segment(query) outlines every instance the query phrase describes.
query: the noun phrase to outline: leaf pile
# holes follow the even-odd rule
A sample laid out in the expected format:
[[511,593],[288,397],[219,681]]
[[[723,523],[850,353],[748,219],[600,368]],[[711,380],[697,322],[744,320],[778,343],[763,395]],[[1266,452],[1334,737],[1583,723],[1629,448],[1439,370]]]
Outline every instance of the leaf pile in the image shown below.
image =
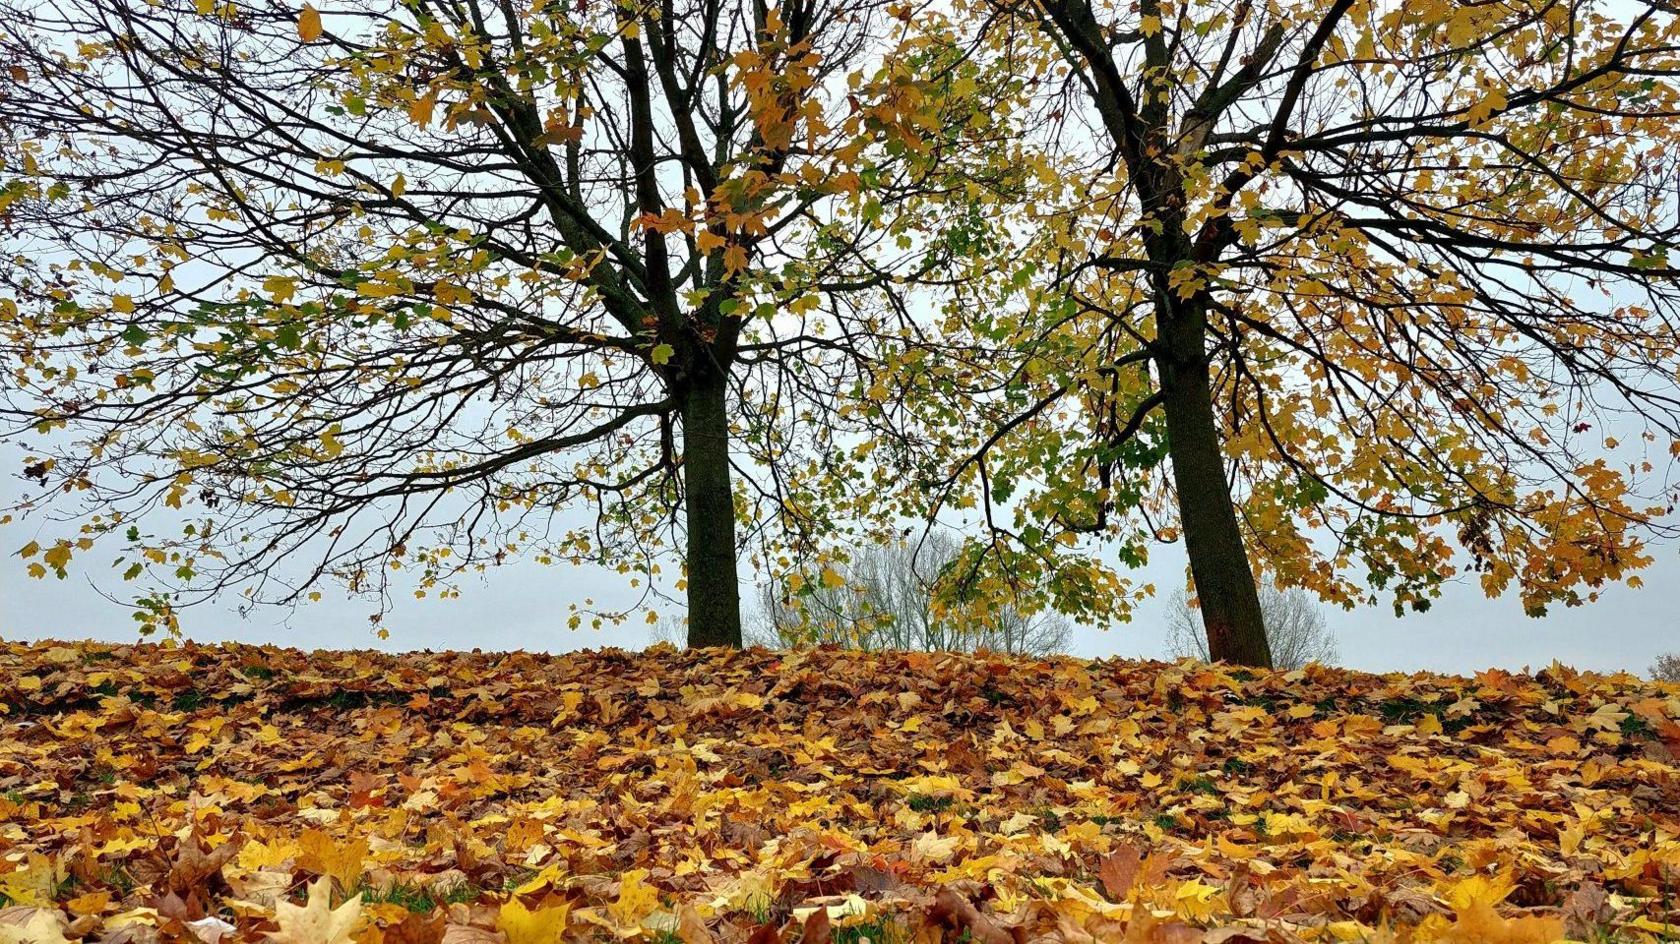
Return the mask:
[[1659,940],[1680,932],[1680,689],[1552,667],[1535,675],[1379,676],[1315,667],[1285,675],[1185,664],[898,653],[649,650],[568,654],[303,652],[267,646],[0,644],[4,736],[0,749],[0,941],[471,944],[633,939],[667,942],[1194,942]]

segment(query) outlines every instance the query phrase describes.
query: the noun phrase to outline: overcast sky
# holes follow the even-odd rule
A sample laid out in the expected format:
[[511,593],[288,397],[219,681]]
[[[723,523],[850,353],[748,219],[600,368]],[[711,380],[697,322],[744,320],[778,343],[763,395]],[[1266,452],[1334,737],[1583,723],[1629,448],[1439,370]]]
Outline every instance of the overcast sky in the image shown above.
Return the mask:
[[[1675,587],[1680,586],[1680,548],[1666,546],[1655,549],[1655,563],[1644,573],[1645,589],[1612,588],[1597,605],[1556,611],[1539,620],[1525,616],[1515,598],[1487,601],[1472,581],[1454,584],[1429,612],[1396,618],[1390,609],[1325,610],[1329,624],[1338,637],[1343,665],[1376,671],[1425,669],[1467,673],[1491,666],[1539,669],[1555,659],[1581,669],[1645,671],[1658,653],[1680,649]],[[392,638],[381,642],[367,619],[374,605],[329,594],[323,602],[288,611],[262,609],[242,618],[230,604],[192,608],[182,616],[185,635],[199,641],[234,640],[313,648],[561,650],[612,645],[638,649],[651,638],[642,620],[599,631],[566,629],[567,604],[590,596],[603,605],[627,605],[636,600],[621,576],[595,569],[515,563],[464,585],[460,600],[400,600],[386,619]],[[29,578],[14,551],[36,535],[36,526],[28,522],[0,527],[0,638],[135,640],[128,609],[97,594],[82,571],[73,568],[69,580]],[[1156,599],[1139,610],[1132,622],[1107,629],[1080,627],[1073,636],[1073,652],[1083,656],[1165,656],[1163,601],[1182,578],[1184,562],[1179,545],[1159,548],[1149,567],[1133,576],[1161,587]],[[14,501],[22,488],[9,455],[0,480],[0,506]]]

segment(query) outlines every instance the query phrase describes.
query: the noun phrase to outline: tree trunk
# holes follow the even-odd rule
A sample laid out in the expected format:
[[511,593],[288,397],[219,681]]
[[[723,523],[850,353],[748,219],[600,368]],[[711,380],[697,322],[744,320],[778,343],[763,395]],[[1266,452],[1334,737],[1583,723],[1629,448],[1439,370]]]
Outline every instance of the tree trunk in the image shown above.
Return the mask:
[[1169,448],[1186,548],[1206,631],[1210,658],[1250,666],[1270,667],[1272,662],[1256,586],[1231,497],[1219,431],[1212,404],[1210,368],[1205,348],[1204,315],[1190,306],[1170,306],[1168,356],[1158,360]]
[[689,391],[683,405],[683,463],[687,533],[688,646],[742,646],[734,504],[729,461],[729,427],[725,380],[708,378],[697,382]]

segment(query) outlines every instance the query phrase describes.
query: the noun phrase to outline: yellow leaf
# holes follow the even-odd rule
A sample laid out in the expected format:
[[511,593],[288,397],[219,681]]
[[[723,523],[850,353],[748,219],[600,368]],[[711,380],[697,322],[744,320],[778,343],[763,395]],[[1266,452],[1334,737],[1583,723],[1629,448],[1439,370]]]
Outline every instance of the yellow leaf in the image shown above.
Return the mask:
[[0,944],[69,944],[63,933],[65,928],[64,921],[56,909],[44,907],[9,907],[0,912]]
[[949,860],[960,846],[960,836],[941,836],[930,830],[919,835],[911,842],[910,857],[913,861],[938,863]]
[[435,90],[429,90],[427,93],[417,98],[409,105],[408,112],[411,121],[423,128],[429,125],[432,119],[437,101],[437,94]]
[[324,876],[309,885],[306,905],[300,906],[283,900],[276,902],[274,919],[280,930],[268,933],[268,938],[278,944],[351,944],[353,932],[361,921],[361,897],[359,893],[334,910],[331,906],[331,881]]
[[68,542],[60,541],[43,554],[43,560],[48,566],[61,571],[68,563],[71,557],[71,547]]
[[0,876],[0,892],[14,905],[50,907],[53,903],[54,891],[62,876],[44,857],[35,862],[26,868]]
[[298,865],[303,868],[336,879],[342,888],[349,888],[362,876],[363,864],[368,852],[367,839],[360,837],[339,842],[320,830],[311,829],[305,831],[299,838]]
[[567,924],[569,905],[564,903],[539,907],[534,911],[529,909],[515,897],[503,905],[496,919],[496,926],[506,937],[509,944],[557,944],[562,940]]
[[267,292],[278,302],[286,302],[295,295],[295,280],[289,277],[281,276],[271,276],[264,280],[262,287]]
[[400,286],[387,282],[369,280],[357,284],[357,294],[362,297],[373,298],[382,298],[389,297],[399,294],[402,290]]
[[1496,112],[1503,110],[1508,104],[1507,99],[1503,92],[1497,89],[1490,89],[1482,98],[1469,108],[1465,117],[1472,128],[1480,128],[1485,126]]
[[620,932],[630,934],[638,932],[642,920],[654,911],[660,903],[657,890],[643,882],[649,872],[645,869],[635,869],[626,872],[621,876],[619,898],[606,908],[609,917]]
[[455,304],[471,302],[474,296],[471,290],[449,282],[439,281],[433,285],[433,293],[439,302],[445,304]]
[[127,295],[116,295],[112,300],[112,306],[116,311],[127,314],[135,312],[135,306],[131,297]]
[[731,244],[725,251],[724,256],[726,273],[731,274],[738,272],[746,268],[748,260],[746,249],[738,244]]
[[[515,895],[525,895],[533,893],[556,883],[564,874],[564,870],[560,864],[556,863],[547,866],[541,871],[514,890]],[[569,699],[563,697],[563,702],[570,701],[569,710],[575,710],[577,705],[581,703],[581,693],[575,692],[569,692],[564,695],[576,697]]]
[[1514,889],[1514,882],[1507,876],[1490,877],[1477,875],[1449,887],[1444,897],[1455,910],[1455,922],[1440,940],[1446,944],[1483,944],[1496,941],[1502,944],[1551,944],[1566,937],[1563,918],[1528,916],[1506,919],[1495,910],[1495,906],[1506,899]]
[[323,33],[323,28],[320,13],[310,4],[304,3],[298,19],[297,30],[299,38],[304,42],[312,42],[320,38]]

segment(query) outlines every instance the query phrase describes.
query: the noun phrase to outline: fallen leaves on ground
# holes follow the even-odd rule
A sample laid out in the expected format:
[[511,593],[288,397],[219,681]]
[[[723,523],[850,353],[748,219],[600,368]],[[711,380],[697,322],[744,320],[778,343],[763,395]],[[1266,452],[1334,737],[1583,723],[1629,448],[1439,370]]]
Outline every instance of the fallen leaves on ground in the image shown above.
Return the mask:
[[0,942],[476,944],[646,940],[675,944],[1136,942],[1140,944],[1277,944],[1294,941],[1450,942],[1645,941],[1680,934],[1680,688],[1553,667],[1536,674],[1373,675],[1315,667],[1287,674],[1182,664],[905,653],[674,651],[535,654],[306,652],[270,647],[0,644],[4,734],[0,754]]

